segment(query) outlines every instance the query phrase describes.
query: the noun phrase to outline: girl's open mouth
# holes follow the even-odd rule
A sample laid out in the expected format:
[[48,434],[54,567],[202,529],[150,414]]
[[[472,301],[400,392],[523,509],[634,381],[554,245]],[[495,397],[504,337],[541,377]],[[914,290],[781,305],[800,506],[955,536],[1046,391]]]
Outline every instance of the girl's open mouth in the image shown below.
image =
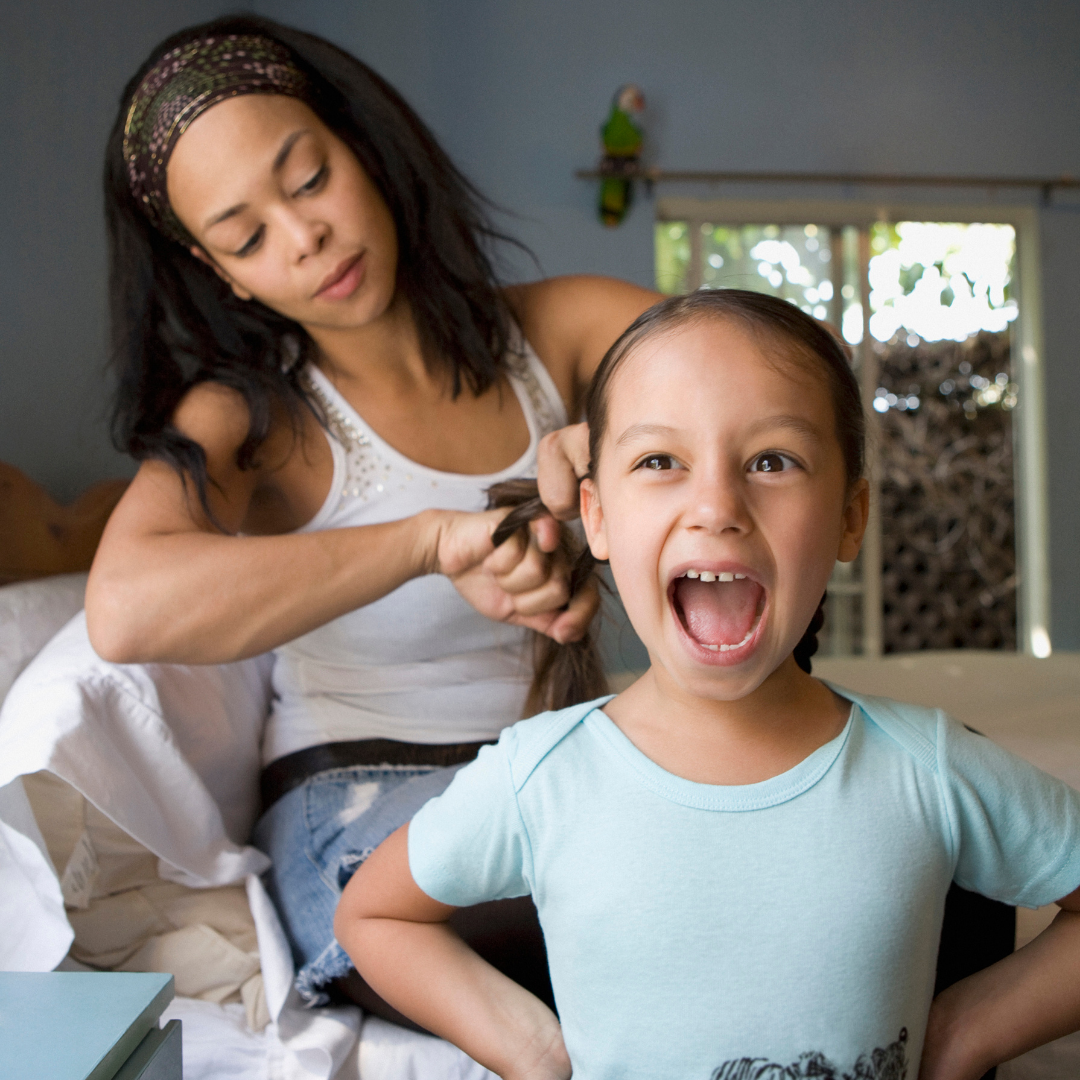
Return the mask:
[[702,649],[724,656],[729,662],[742,658],[730,654],[745,654],[750,648],[761,625],[766,605],[766,589],[743,571],[690,568],[672,581],[669,591],[672,606],[680,624],[689,638]]

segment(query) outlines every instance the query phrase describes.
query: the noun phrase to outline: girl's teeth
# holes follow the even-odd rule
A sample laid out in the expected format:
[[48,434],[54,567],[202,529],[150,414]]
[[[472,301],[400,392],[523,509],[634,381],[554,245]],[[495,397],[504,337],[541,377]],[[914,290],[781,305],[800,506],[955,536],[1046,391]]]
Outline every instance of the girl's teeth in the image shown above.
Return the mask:
[[738,643],[732,644],[722,644],[716,645],[707,643],[706,647],[713,652],[725,652],[741,648],[749,642],[754,632],[754,627],[749,630],[743,640]]
[[725,572],[714,573],[706,571],[700,571],[692,569],[685,572],[684,576],[690,579],[699,579],[706,582],[720,581],[723,582],[730,582],[734,580],[744,580],[747,576],[741,573]]

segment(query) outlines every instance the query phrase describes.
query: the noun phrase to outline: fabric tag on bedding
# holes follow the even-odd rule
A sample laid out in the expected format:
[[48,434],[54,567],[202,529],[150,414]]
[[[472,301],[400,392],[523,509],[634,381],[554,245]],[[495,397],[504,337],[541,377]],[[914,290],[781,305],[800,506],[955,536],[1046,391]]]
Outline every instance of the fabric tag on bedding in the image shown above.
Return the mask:
[[99,865],[95,850],[85,830],[80,836],[68,861],[60,881],[62,895],[66,906],[70,908],[85,909],[89,907],[95,882],[99,872]]

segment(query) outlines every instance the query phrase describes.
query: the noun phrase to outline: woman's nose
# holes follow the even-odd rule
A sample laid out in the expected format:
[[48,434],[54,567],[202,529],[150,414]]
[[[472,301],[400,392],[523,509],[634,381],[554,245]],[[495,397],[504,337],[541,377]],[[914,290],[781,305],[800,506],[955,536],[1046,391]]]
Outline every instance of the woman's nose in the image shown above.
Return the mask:
[[330,232],[330,226],[321,220],[307,217],[290,208],[283,212],[283,225],[293,249],[293,258],[298,262],[321,251]]

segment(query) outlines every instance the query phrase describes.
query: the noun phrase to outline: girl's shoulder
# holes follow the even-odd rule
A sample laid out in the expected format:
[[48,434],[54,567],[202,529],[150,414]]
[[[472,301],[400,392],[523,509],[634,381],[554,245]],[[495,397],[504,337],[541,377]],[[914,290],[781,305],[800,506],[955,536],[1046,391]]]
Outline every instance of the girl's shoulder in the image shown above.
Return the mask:
[[836,694],[853,702],[870,722],[892,740],[902,750],[933,771],[937,770],[939,744],[943,735],[943,726],[954,722],[942,710],[882,697],[858,693],[821,679]]
[[559,710],[546,712],[520,721],[502,731],[498,745],[508,762],[515,790],[519,791],[540,764],[591,712],[607,703],[613,695],[608,694],[596,699]]

